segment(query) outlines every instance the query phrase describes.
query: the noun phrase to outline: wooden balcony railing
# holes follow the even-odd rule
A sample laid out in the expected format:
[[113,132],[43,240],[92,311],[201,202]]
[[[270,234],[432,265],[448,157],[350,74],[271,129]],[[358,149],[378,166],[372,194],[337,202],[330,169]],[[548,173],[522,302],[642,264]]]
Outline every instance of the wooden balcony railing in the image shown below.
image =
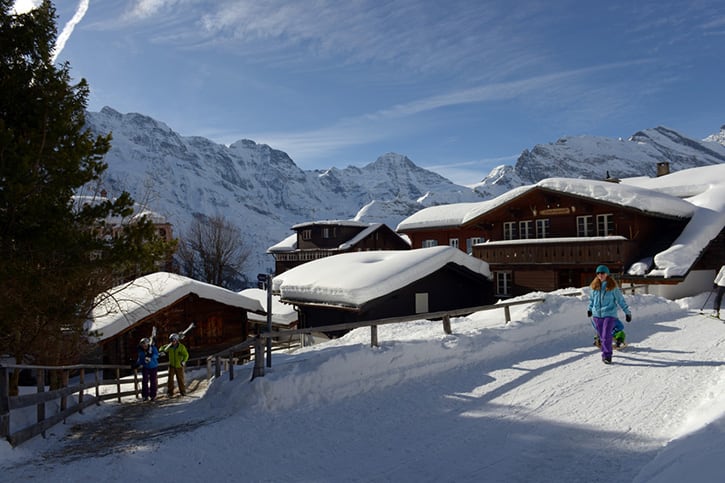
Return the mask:
[[473,247],[473,255],[491,264],[505,264],[509,265],[524,264],[593,265],[601,263],[623,263],[632,262],[638,248],[636,243],[623,237],[614,236],[610,237],[580,238],[558,238],[517,240],[484,243]]

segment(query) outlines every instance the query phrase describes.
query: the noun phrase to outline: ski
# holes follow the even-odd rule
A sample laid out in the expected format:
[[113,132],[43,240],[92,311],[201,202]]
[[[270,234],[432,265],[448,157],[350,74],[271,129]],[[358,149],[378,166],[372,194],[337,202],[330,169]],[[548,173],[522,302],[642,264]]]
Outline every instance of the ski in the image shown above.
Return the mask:
[[182,339],[183,339],[188,332],[193,328],[195,327],[195,323],[193,322],[191,322],[189,326],[183,331],[179,333],[179,338]]

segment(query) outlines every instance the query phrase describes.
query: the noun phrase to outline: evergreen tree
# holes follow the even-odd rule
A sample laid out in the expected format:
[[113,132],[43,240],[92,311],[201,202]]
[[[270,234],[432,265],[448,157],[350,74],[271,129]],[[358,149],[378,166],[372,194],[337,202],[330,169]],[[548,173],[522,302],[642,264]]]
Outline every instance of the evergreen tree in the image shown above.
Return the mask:
[[97,294],[124,280],[154,270],[155,264],[169,258],[175,246],[159,240],[150,219],[124,225],[123,232],[110,236],[105,222],[110,216],[127,217],[132,213],[133,201],[126,192],[114,200],[100,198],[91,202],[78,202],[74,195],[81,188],[95,185],[107,167],[102,158],[110,148],[111,134],[95,136],[85,127],[85,113],[89,88],[84,79],[72,85],[68,63],[55,66],[52,59],[57,34],[55,9],[49,0],[27,14],[15,15],[12,10],[13,0],[0,0],[0,172],[0,355],[13,355],[18,363],[54,364],[76,362],[83,349],[84,326]]

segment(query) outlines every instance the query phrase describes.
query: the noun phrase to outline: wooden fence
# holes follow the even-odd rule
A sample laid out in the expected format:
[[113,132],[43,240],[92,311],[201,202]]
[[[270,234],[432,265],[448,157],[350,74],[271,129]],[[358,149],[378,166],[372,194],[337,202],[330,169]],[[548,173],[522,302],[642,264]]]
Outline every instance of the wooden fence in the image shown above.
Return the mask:
[[[46,430],[75,413],[82,414],[84,409],[93,404],[99,405],[101,401],[116,399],[120,404],[124,397],[133,396],[134,400],[140,398],[140,370],[134,370],[128,375],[130,368],[126,365],[92,365],[86,364],[63,366],[46,366],[7,364],[2,363],[0,367],[0,437],[4,437],[14,446],[19,444],[39,434],[44,434]],[[35,392],[10,396],[10,375],[13,370],[28,370],[36,380]],[[12,411],[18,411],[32,406],[36,407],[35,423],[11,432],[11,419]],[[169,363],[159,364],[159,388],[167,380],[168,372],[162,370]],[[187,367],[196,363],[199,367],[202,361],[206,362],[207,378],[211,373],[210,360],[205,359],[190,359]],[[60,388],[47,390],[47,380],[53,374],[59,381]],[[51,402],[57,403],[58,411],[50,416],[46,414],[46,405]],[[114,377],[110,379],[103,378],[106,372],[115,373]]]
[[[75,413],[82,413],[85,408],[93,404],[99,405],[101,401],[115,399],[121,404],[123,397],[132,396],[137,400],[140,396],[140,380],[138,371],[134,370],[132,375],[121,376],[122,371],[126,374],[130,367],[123,365],[94,365],[44,366],[0,364],[0,437],[4,437],[14,446],[44,432],[49,428]],[[505,324],[511,321],[510,306],[542,302],[544,297],[432,313],[427,313],[311,328],[266,332],[211,356],[190,360],[186,367],[206,365],[206,378],[219,378],[225,370],[230,380],[234,380],[234,368],[238,360],[233,357],[235,353],[253,350],[254,365],[252,379],[264,376],[265,358],[265,344],[267,348],[266,366],[271,367],[271,346],[266,344],[268,338],[279,340],[322,331],[350,330],[369,326],[371,330],[371,346],[378,346],[377,326],[423,320],[441,320],[445,334],[452,334],[450,318],[488,310],[503,309]],[[10,374],[12,370],[31,370],[35,376],[37,392],[10,397],[9,389]],[[11,433],[11,411],[36,406],[36,422]],[[62,388],[46,391],[46,374],[57,370]],[[46,416],[46,404],[51,401],[59,401],[59,411],[51,416]],[[104,372],[115,372],[113,379],[103,379]],[[166,376],[167,372],[159,371],[159,387]],[[158,365],[160,369],[167,367],[166,363]],[[68,384],[73,373],[74,384]]]

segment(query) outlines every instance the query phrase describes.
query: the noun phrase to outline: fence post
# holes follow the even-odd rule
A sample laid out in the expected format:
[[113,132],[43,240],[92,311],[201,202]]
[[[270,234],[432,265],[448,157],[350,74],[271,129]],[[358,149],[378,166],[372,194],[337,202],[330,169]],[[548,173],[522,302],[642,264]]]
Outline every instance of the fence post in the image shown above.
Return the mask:
[[120,372],[120,368],[116,368],[115,370],[117,387],[117,394],[118,402],[121,403],[121,383]]
[[[61,387],[64,389],[68,387],[69,379],[69,370],[61,370]],[[60,402],[60,407],[61,413],[67,409],[67,396],[62,396]],[[65,418],[64,421],[65,424]]]
[[218,355],[215,358],[215,378],[219,378],[221,374],[221,357],[222,356]]
[[234,378],[234,371],[235,359],[231,357],[229,359],[229,379],[231,382]]
[[101,400],[100,399],[100,381],[101,383],[99,376],[101,376],[102,372],[98,367],[95,371],[95,389],[96,405],[100,405]]
[[[44,378],[45,374],[45,369],[40,368],[36,370],[36,380],[37,392],[40,393],[44,392],[45,388],[45,382]],[[37,406],[37,423],[41,423],[45,418],[45,403],[39,403]],[[45,439],[45,430],[41,434]]]
[[443,322],[443,327],[445,334],[449,335],[453,333],[452,332],[450,322],[450,318],[448,314],[444,315],[442,320]]
[[504,307],[505,315],[505,320],[506,324],[510,323],[511,320],[510,309],[509,305],[505,305]]
[[256,377],[264,377],[264,360],[262,339],[258,335],[255,341],[254,347],[255,353],[255,359],[253,372],[252,379]]
[[378,347],[378,329],[377,325],[371,325],[371,347]]
[[4,367],[0,364],[0,437],[6,438],[10,433],[9,392],[9,381],[8,368]]
[[83,414],[83,405],[84,393],[85,373],[85,369],[81,367],[79,374],[79,378],[80,388],[78,398],[78,403],[79,411],[78,409],[79,414]]

